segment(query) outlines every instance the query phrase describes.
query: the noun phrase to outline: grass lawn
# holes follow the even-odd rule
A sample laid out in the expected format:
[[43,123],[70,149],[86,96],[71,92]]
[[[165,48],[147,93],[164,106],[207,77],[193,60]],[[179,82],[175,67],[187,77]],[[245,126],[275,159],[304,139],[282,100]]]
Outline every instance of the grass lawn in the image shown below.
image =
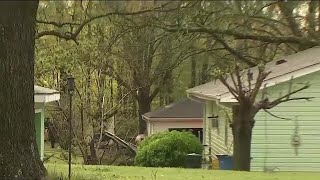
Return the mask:
[[[56,148],[51,148],[50,143],[47,142],[43,145],[45,145],[44,150],[45,148],[44,156],[46,160],[47,157],[51,157],[49,159],[45,161],[45,163],[54,164],[61,164],[68,163],[68,151],[66,151],[58,147],[57,143],[55,147]],[[83,160],[79,153],[78,152],[72,154],[72,163],[77,164],[82,164],[83,162]]]
[[[209,180],[320,180],[320,173],[294,172],[277,172],[273,173],[253,172],[245,172],[223,171],[216,170],[194,169],[172,168],[147,168],[141,167],[119,166],[86,166],[82,165],[82,159],[77,152],[73,158],[72,173],[72,179],[77,180],[202,180],[200,179]],[[53,149],[46,144],[45,151],[45,156],[49,156],[53,155],[45,164],[49,172],[49,175],[53,177],[60,177],[61,175],[67,179],[68,171],[67,158],[62,156],[67,155],[67,152],[58,148]]]
[[[223,171],[214,170],[194,169],[172,168],[151,168],[122,166],[93,166],[73,165],[72,168],[73,179],[78,180],[88,179],[89,180],[100,180],[98,179],[109,180],[199,180],[203,179],[216,180],[316,180],[320,179],[320,173],[294,172],[277,172],[273,173],[253,172],[245,172]],[[49,174],[57,176],[63,175],[63,176],[67,177],[68,173],[68,165],[64,164],[46,164]]]

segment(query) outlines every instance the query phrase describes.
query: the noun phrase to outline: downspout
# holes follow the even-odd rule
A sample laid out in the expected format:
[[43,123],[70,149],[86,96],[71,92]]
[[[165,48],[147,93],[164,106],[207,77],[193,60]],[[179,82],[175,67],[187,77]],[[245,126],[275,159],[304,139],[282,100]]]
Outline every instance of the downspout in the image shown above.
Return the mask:
[[[208,144],[209,148],[208,146],[209,150],[208,148],[209,154],[209,160],[211,166],[212,163],[212,142],[211,144],[212,140],[212,133],[211,135],[212,130],[212,126],[211,124],[213,123],[210,123],[210,120],[207,115],[208,115],[206,112],[206,123],[209,123],[205,125],[207,126],[205,127],[208,127]],[[210,105],[210,101],[207,100],[206,103],[206,107],[209,107],[210,111],[210,114],[212,114],[212,108],[213,108],[211,104]]]
[[[204,103],[203,110],[202,115],[203,113],[202,122],[203,122],[202,127],[203,133],[202,131],[203,135],[203,142],[202,142],[204,150],[203,148],[203,157],[206,157],[207,157],[206,150],[209,146],[209,150],[210,148],[210,142],[207,141],[207,121],[208,117],[207,119],[208,107],[207,109],[208,105],[208,100],[204,99],[205,100]],[[198,99],[192,97],[188,91],[187,94],[187,98],[198,102],[203,103],[203,101],[199,101]],[[211,157],[210,150],[209,151],[209,160],[211,163],[210,159]],[[206,159],[208,158],[204,158]]]
[[[228,118],[225,118],[225,145],[227,149],[227,153],[229,156],[231,152],[231,148],[233,144],[233,142],[230,142],[230,147],[228,144],[229,140],[228,142],[229,135],[228,134],[229,125],[230,121],[229,123]],[[221,98],[222,97],[218,96],[218,101],[216,101],[217,108],[218,107],[223,107],[223,105],[220,105],[220,102]]]
[[[206,143],[207,141],[206,135],[207,133],[206,129],[207,121],[206,123],[207,119],[207,101],[208,100],[204,99],[205,100],[204,102],[203,115],[202,120],[203,122],[202,126],[203,134],[203,141],[202,143],[205,149],[206,146],[208,146],[210,145]],[[199,102],[203,104],[203,101],[199,101],[201,100],[195,98],[191,95],[189,94],[191,93],[187,92],[187,98],[197,102]]]
[[[217,114],[214,116],[217,116],[217,121],[219,121],[219,112],[218,108],[220,105],[219,104],[220,100],[220,96],[217,96],[216,101],[215,99],[216,111]],[[214,148],[213,147],[211,143],[211,136],[210,137],[210,149]],[[212,122],[211,121],[210,129],[210,135],[211,135],[211,131],[212,127],[211,126],[212,126]],[[219,124],[218,122],[217,133],[219,132]],[[216,158],[217,159],[216,155],[212,155]],[[212,157],[212,156],[210,153],[211,157]],[[212,107],[211,108],[212,110]]]
[[[203,141],[202,143],[204,147],[204,149],[208,146],[207,142],[207,138],[206,134],[207,134],[206,127],[207,121],[206,123],[207,119],[207,116],[206,118],[207,112],[207,102],[205,102],[203,110],[203,116],[202,120],[203,122],[202,126],[203,132]],[[204,151],[204,156],[205,154],[205,149]]]

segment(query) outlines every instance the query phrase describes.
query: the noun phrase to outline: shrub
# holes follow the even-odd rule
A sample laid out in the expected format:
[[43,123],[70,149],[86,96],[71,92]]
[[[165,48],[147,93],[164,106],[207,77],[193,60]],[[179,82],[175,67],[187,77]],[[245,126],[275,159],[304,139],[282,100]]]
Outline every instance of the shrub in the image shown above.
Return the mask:
[[173,131],[169,132],[162,132],[148,137],[140,143],[137,150],[137,154],[135,158],[135,165],[141,166],[154,167],[179,167],[183,166],[185,161],[186,155],[190,153],[194,153],[201,154],[202,150],[202,145],[198,138],[190,132],[185,132]]

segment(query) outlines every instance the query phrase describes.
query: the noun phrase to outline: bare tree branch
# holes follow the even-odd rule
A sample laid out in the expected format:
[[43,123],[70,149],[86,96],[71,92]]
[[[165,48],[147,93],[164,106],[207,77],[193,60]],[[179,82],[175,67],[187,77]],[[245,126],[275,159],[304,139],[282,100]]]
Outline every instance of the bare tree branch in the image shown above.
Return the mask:
[[166,73],[171,71],[181,64],[185,60],[192,56],[200,54],[217,50],[222,50],[225,48],[215,48],[213,49],[199,49],[187,51],[188,52],[184,54],[179,56],[175,62],[176,63],[174,63],[165,69],[164,70],[158,69],[160,70],[156,70],[153,72],[158,72],[153,74],[153,78],[151,80],[152,82],[160,76],[162,76]]
[[[240,92],[239,85],[235,79],[234,77],[235,76],[233,75],[237,73],[234,73],[232,75],[231,73],[230,77],[234,86],[235,91],[239,92],[239,96],[240,96]],[[238,75],[235,75],[236,76]]]
[[250,102],[253,103],[254,103],[256,97],[261,87],[263,82],[271,72],[272,71],[266,72],[265,73],[264,68],[262,68],[258,67],[258,78],[257,76],[255,86],[251,93],[250,98]]
[[231,94],[239,101],[240,101],[238,92],[232,87],[227,83],[226,78],[225,78],[222,76],[220,76],[219,79],[228,89]]
[[160,87],[159,86],[156,88],[155,89],[151,94],[150,97],[150,101],[151,101],[157,96],[160,91]]
[[[38,39],[44,36],[53,36],[64,39],[68,41],[68,40],[72,40],[78,45],[79,45],[78,40],[77,42],[76,38],[78,34],[74,34],[70,32],[68,32],[62,33],[57,31],[51,30],[50,31],[46,31],[40,32],[36,34],[35,38]],[[80,34],[80,31],[79,32]]]
[[266,98],[256,103],[255,106],[258,109],[256,110],[265,109],[270,109],[276,106],[281,103],[290,101],[299,100],[305,100],[309,101],[311,99],[315,97],[304,97],[294,98],[290,98],[290,96],[297,93],[310,87],[310,84],[308,84],[298,89],[280,97],[270,102],[268,98]]
[[252,83],[251,82],[253,77],[253,73],[251,72],[250,67],[247,71],[247,79],[249,92],[253,91],[252,90]]
[[235,71],[235,75],[237,79],[238,91],[239,97],[241,97],[245,96],[245,93],[243,88],[243,84],[241,80],[241,76],[242,76],[240,72],[239,66],[236,64]]
[[320,45],[320,42],[306,37],[286,36],[278,36],[258,35],[260,34],[238,32],[238,31],[228,29],[224,30],[218,29],[213,29],[202,27],[197,27],[187,28],[179,27],[178,25],[174,25],[170,27],[169,25],[164,26],[154,25],[154,26],[165,30],[171,32],[180,32],[178,31],[187,32],[192,32],[212,34],[222,34],[231,36],[237,39],[247,39],[259,41],[264,42],[275,43],[279,44],[284,43],[305,44],[306,45],[315,46]]
[[308,97],[294,98],[287,98],[289,97],[293,94],[297,93],[301,91],[310,87],[310,85],[308,84],[304,86],[283,96],[269,103],[269,105],[265,108],[268,109],[272,108],[274,107],[281,103],[294,100],[303,100],[301,99],[310,100],[311,98],[312,97]]
[[292,120],[290,118],[286,118],[278,116],[272,113],[266,109],[263,109],[265,112],[274,117],[277,118],[285,120]]
[[278,6],[284,17],[288,23],[290,28],[295,36],[301,37],[302,35],[301,31],[299,30],[299,26],[297,22],[296,21],[293,16],[294,16],[293,11],[294,8],[292,6],[288,5],[285,1],[282,0],[278,2]]
[[308,32],[310,36],[314,37],[318,36],[315,33],[316,29],[316,25],[317,26],[315,22],[316,22],[316,16],[315,18],[317,11],[318,6],[317,8],[319,2],[317,1],[310,1],[309,4],[308,15],[307,13],[306,18],[308,25]]
[[80,23],[70,22],[59,22],[49,21],[41,20],[37,19],[36,22],[36,23],[43,24],[52,25],[60,28],[66,25],[80,25]]
[[[82,141],[78,138],[77,133],[76,133],[74,128],[72,128],[72,132],[74,137],[75,137],[76,142],[83,156],[86,156],[87,154],[83,146],[82,147],[83,142],[83,138]],[[65,111],[61,106],[59,101],[55,101],[57,104],[57,106],[56,106],[58,109],[62,114],[65,118],[65,121],[68,121],[69,117],[68,117],[66,112]]]
[[[77,28],[74,32],[64,32],[64,33],[53,30],[40,32],[36,34],[35,38],[37,39],[42,37],[45,36],[54,36],[65,39],[66,40],[72,40],[78,44],[76,39],[77,37],[80,33],[83,28],[88,24],[95,20],[102,18],[118,15],[116,16],[133,16],[151,12],[168,12],[173,11],[179,9],[185,8],[189,8],[195,5],[197,3],[190,3],[186,6],[182,7],[171,8],[167,9],[162,9],[169,3],[167,3],[158,7],[151,9],[144,10],[132,12],[116,12],[118,11],[108,13],[90,18],[82,22]],[[50,24],[58,24],[59,26],[59,23],[55,23],[51,22]]]
[[252,67],[258,65],[247,58],[245,57],[239,52],[230,47],[224,40],[215,34],[211,34],[214,38],[216,40],[221,44],[223,45],[226,50],[227,50],[236,57],[238,58],[247,64]]
[[266,8],[273,5],[278,3],[278,1],[274,1],[269,3],[268,3],[265,5],[261,7],[261,8],[254,12],[253,16],[257,15],[258,14]]

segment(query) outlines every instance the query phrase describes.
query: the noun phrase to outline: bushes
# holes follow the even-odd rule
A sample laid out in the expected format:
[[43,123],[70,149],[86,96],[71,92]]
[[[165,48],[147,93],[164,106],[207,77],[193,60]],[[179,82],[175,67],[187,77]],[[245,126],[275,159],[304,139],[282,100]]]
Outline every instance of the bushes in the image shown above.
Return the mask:
[[184,165],[186,154],[192,153],[196,153],[201,154],[202,150],[202,145],[198,138],[191,133],[187,132],[172,131],[170,132],[164,132],[152,135],[153,136],[148,137],[139,144],[136,157],[135,158],[135,165],[141,166],[154,167],[179,167]]

